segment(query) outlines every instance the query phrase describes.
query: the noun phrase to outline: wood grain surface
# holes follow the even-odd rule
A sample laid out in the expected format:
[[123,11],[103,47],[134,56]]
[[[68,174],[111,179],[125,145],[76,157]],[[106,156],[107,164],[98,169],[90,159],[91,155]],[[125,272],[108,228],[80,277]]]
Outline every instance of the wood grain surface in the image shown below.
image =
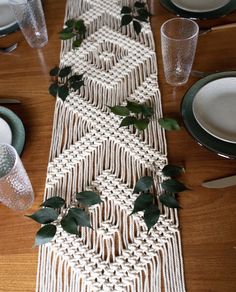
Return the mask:
[[[30,49],[19,32],[10,38],[18,37],[19,47],[11,54],[0,55],[0,98],[19,98],[22,104],[7,106],[17,113],[24,123],[26,130],[26,142],[22,160],[29,175],[35,192],[35,203],[29,211],[22,213],[13,211],[0,204],[0,292],[30,292],[35,291],[37,264],[37,249],[32,248],[34,237],[39,225],[24,217],[25,213],[32,213],[42,201],[45,182],[47,162],[49,150],[55,100],[48,93],[48,87],[50,79],[48,73],[53,66],[59,63],[60,44],[58,33],[62,27],[65,11],[65,0],[46,0],[45,5],[45,12],[49,38],[49,44],[42,49]],[[185,166],[187,172],[182,178],[184,183],[192,189],[183,193],[178,197],[182,208],[179,213],[183,248],[187,292],[231,292],[236,291],[236,218],[235,214],[236,204],[236,185],[225,189],[211,190],[200,187],[202,181],[216,178],[236,173],[236,161],[222,158],[198,145],[184,128],[180,131],[167,133],[169,159],[171,163]],[[232,28],[208,33],[199,39],[194,65],[194,69],[203,70],[225,70],[236,66],[236,28]],[[162,62],[160,50],[160,25],[166,20],[175,16],[164,9],[157,0],[149,0],[150,9],[153,14],[151,22],[155,40],[158,59],[159,77],[159,82],[162,94],[164,116],[176,118],[181,121],[180,110],[181,99],[186,91],[197,79],[192,77],[184,87],[172,87],[166,84],[163,75]],[[228,16],[213,20],[199,21],[199,25],[206,28],[215,25],[236,22],[236,11]],[[0,46],[12,40],[0,38]]]

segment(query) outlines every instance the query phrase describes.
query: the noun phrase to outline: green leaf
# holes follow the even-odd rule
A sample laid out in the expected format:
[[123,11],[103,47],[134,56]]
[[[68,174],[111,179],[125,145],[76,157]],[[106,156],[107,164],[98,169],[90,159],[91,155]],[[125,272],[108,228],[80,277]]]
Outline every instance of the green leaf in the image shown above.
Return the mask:
[[59,73],[59,77],[63,78],[64,77],[68,76],[71,72],[71,67],[69,66],[62,68]]
[[73,90],[79,90],[83,85],[84,87],[84,81],[82,80],[78,81],[77,81],[70,83],[71,88],[75,89]]
[[64,29],[60,31],[60,34],[68,33],[72,33],[73,32],[73,28],[69,27],[68,27],[64,28]]
[[153,184],[153,178],[150,176],[143,176],[145,177],[141,177],[137,182],[134,189],[133,193],[145,192],[146,191],[150,189]]
[[60,208],[65,204],[65,200],[62,198],[58,196],[54,196],[56,197],[52,197],[43,202],[40,206],[48,207],[53,208]]
[[176,130],[180,130],[180,127],[178,123],[175,119],[167,118],[160,118],[158,121],[158,122],[165,130],[169,131]]
[[127,103],[126,108],[132,112],[137,114],[142,113],[142,105],[138,103],[130,101],[127,101]]
[[80,74],[78,75],[74,75],[69,78],[69,81],[72,82],[76,82],[82,80],[84,74]]
[[137,120],[137,118],[133,116],[128,116],[124,118],[121,123],[119,127],[127,126],[135,124],[135,123]]
[[164,205],[170,208],[180,208],[179,204],[175,197],[173,195],[169,194],[162,194],[160,197],[160,202]]
[[147,17],[146,17],[142,15],[138,15],[134,17],[136,19],[142,22],[148,22],[148,21]]
[[153,108],[144,104],[142,106],[142,113],[146,118],[151,117],[154,113]]
[[182,192],[186,190],[188,190],[188,188],[182,183],[175,179],[167,179],[169,180],[165,180],[161,185],[164,190],[171,193],[177,193]]
[[122,106],[115,106],[113,107],[109,107],[114,114],[121,116],[128,116],[130,113],[128,109],[126,107]]
[[77,222],[76,221],[73,216],[67,215],[61,220],[61,225],[63,229],[64,230],[69,233],[72,234],[74,234],[79,235],[78,226]]
[[128,25],[131,21],[132,23],[133,17],[133,16],[129,14],[126,14],[122,16],[121,22],[121,26]]
[[134,203],[134,207],[132,213],[130,214],[138,213],[136,212],[142,211],[146,209],[152,204],[153,204],[153,195],[149,193],[142,193],[142,194],[138,196]]
[[74,39],[72,46],[74,47],[72,48],[76,48],[80,47],[83,40],[81,39],[77,39],[75,41]]
[[137,119],[136,124],[135,122],[135,127],[136,125],[137,129],[141,131],[147,128],[149,123],[149,119]]
[[69,89],[67,85],[63,85],[63,86],[58,87],[58,96],[64,101],[68,95],[69,93]]
[[63,40],[67,40],[72,38],[76,35],[72,32],[62,32],[64,31],[60,32],[60,39]]
[[57,229],[55,225],[49,224],[48,224],[39,229],[37,233],[36,234],[35,242],[35,246],[37,246],[50,242],[53,238],[55,236],[56,232]]
[[138,8],[142,8],[145,7],[145,3],[138,1],[137,0],[134,4],[134,7]]
[[55,82],[56,83],[52,83],[49,87],[49,92],[52,96],[56,97],[58,92],[58,84]]
[[140,24],[141,23],[135,20],[133,20],[133,26],[136,33],[139,34],[140,33],[142,29],[142,25]]
[[60,70],[58,66],[55,66],[54,68],[50,70],[50,76],[57,76],[59,71]]
[[66,26],[71,28],[72,27],[74,26],[75,22],[75,20],[74,19],[70,19],[66,21],[65,24]]
[[174,165],[166,165],[162,170],[163,175],[173,177],[178,175],[186,171],[185,170],[183,167],[182,167]]
[[127,6],[123,6],[121,12],[121,14],[129,14],[133,11],[132,10],[131,8]]
[[149,13],[150,12],[143,8],[140,9],[138,9],[137,12],[139,16],[142,16],[147,18],[151,16],[153,16]]
[[68,215],[74,218],[76,222],[79,226],[82,226],[92,228],[90,221],[89,214],[86,213],[83,209],[79,208],[72,208],[70,209],[69,210]]
[[58,218],[58,214],[54,209],[48,208],[43,208],[30,215],[25,215],[28,217],[32,219],[41,224],[46,224],[50,223],[54,221]]
[[101,203],[102,201],[100,197],[96,192],[88,191],[84,191],[76,194],[76,198],[79,202],[80,203],[85,206],[89,206]]
[[75,26],[75,28],[79,34],[85,34],[86,32],[86,27],[84,23],[84,20],[80,19],[81,20],[76,21]]
[[160,215],[160,211],[157,205],[151,205],[150,207],[145,210],[144,215],[144,220],[148,229],[148,231],[157,223]]

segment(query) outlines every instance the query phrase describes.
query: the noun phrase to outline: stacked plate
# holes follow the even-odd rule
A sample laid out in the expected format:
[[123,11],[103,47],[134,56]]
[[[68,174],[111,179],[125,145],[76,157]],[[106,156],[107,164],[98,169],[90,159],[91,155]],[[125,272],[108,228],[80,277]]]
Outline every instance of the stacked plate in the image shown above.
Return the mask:
[[14,13],[13,12],[8,4],[8,0],[0,0],[0,36],[2,36],[6,34],[8,34],[17,30],[18,29],[18,25],[15,19]]
[[188,18],[199,19],[204,19],[217,18],[228,14],[236,9],[236,0],[160,0],[160,3],[167,9],[177,15]]
[[182,117],[185,125],[190,134],[202,145],[224,157],[236,158],[236,71],[232,71],[228,72],[223,72],[210,75],[196,82],[187,92],[183,98],[181,108]]
[[22,122],[18,116],[12,111],[4,107],[0,106],[0,143],[4,143],[11,144],[15,148],[19,155],[22,153],[25,141],[25,130]]

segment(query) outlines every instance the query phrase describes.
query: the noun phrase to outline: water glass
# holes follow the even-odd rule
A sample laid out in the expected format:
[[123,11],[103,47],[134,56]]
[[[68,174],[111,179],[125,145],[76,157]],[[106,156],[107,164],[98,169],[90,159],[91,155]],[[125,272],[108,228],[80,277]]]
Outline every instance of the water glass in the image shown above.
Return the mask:
[[199,29],[197,23],[192,20],[185,18],[174,18],[165,22],[161,27],[161,46],[165,78],[167,83],[173,86],[179,86],[185,84],[188,80],[191,70],[194,59],[197,44]]
[[48,38],[46,25],[41,0],[7,0],[12,9],[15,15],[16,19],[23,34],[25,38],[29,45],[33,48],[40,48],[46,45],[48,41]]
[[24,210],[30,207],[34,200],[34,195],[31,183],[22,163],[15,149],[11,145],[3,143],[0,143],[0,202],[12,209],[17,210]]

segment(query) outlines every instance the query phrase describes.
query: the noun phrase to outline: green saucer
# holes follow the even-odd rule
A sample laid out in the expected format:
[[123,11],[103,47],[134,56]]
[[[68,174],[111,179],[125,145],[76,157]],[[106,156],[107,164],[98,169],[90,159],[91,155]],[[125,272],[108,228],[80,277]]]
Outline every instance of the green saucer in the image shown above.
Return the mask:
[[222,7],[212,11],[206,12],[196,12],[184,10],[178,7],[170,0],[160,0],[161,5],[171,12],[178,16],[195,19],[207,19],[218,18],[227,15],[232,12],[236,10],[236,2],[235,0],[231,0],[229,3]]
[[25,141],[25,130],[22,122],[18,116],[12,111],[4,107],[0,106],[0,117],[6,121],[10,127],[12,132],[12,145],[16,150],[19,155],[22,153]]
[[229,158],[236,158],[236,144],[234,143],[227,142],[223,140],[219,139],[205,131],[199,124],[196,119],[194,115],[193,108],[193,102],[195,97],[197,93],[203,86],[212,81],[220,78],[231,77],[236,77],[236,71],[230,71],[228,72],[222,72],[210,75],[198,81],[187,91],[182,100],[181,109],[182,118],[186,128],[191,135],[198,141],[200,145],[204,146],[208,149],[219,154],[221,156]]

